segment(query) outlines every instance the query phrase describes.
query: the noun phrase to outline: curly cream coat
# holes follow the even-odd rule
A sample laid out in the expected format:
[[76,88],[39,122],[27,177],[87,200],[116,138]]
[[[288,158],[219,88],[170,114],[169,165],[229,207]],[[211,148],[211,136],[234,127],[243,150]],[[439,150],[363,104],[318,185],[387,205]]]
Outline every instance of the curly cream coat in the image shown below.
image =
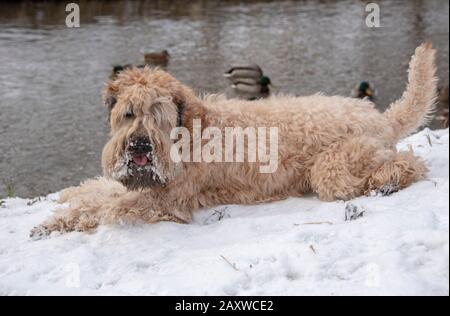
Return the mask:
[[[378,112],[370,101],[334,96],[315,95],[306,97],[276,96],[255,101],[229,100],[219,96],[199,98],[188,88],[164,71],[147,68],[126,70],[107,85],[104,95],[105,102],[110,109],[111,137],[103,152],[104,177],[89,180],[78,187],[70,188],[61,193],[60,202],[70,204],[32,231],[32,236],[42,236],[54,231],[91,231],[101,224],[152,222],[167,220],[185,223],[190,221],[192,212],[200,208],[223,204],[254,204],[317,192],[320,199],[330,201],[337,199],[348,200],[375,190],[402,189],[425,176],[427,169],[424,163],[411,152],[397,152],[396,145],[399,140],[428,122],[433,111],[436,98],[435,52],[429,42],[418,47],[410,63],[408,86],[403,96],[384,113]],[[169,136],[171,129],[177,126],[178,115],[182,115],[183,126],[192,132],[192,121],[199,118],[203,128],[213,126],[223,129],[230,126],[279,127],[278,166],[276,172],[267,174],[260,173],[258,163],[244,162],[240,163],[196,162],[176,164],[169,157],[170,147],[173,143]],[[136,134],[147,136],[153,144],[161,185],[153,185],[137,190],[129,190],[119,182],[121,175],[118,171],[128,140]],[[131,110],[133,118],[126,118]]]

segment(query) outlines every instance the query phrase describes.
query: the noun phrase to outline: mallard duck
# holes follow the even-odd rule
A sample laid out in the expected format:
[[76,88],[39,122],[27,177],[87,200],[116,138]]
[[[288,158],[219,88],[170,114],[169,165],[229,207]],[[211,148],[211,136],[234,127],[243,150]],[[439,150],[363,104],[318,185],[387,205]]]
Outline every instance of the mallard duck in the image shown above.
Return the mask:
[[355,87],[352,91],[351,96],[355,98],[359,98],[361,99],[368,98],[372,101],[376,96],[376,91],[374,87],[370,83],[366,81],[363,81],[358,84]]
[[123,65],[117,65],[113,66],[113,68],[111,73],[109,77],[112,80],[114,80],[120,72],[133,67],[133,65],[131,64],[127,64]]
[[162,52],[156,52],[148,53],[144,55],[145,62],[146,64],[155,65],[160,65],[164,66],[168,64],[170,57],[170,55],[167,50],[163,50]]
[[259,98],[266,97],[270,94],[270,90],[271,82],[270,78],[264,75],[262,69],[258,65],[254,64],[248,65],[240,65],[232,66],[226,73],[225,71],[224,77],[228,78],[232,83],[232,88],[239,94],[243,96],[248,99],[255,99]]

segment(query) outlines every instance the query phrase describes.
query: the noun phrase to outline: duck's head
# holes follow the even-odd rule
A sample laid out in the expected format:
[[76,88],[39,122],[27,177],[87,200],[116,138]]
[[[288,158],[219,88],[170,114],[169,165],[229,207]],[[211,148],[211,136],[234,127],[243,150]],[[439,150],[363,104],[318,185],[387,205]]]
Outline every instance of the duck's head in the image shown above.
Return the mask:
[[133,67],[133,65],[131,64],[126,64],[124,65],[114,65],[112,71],[110,75],[110,79],[113,80],[116,78],[119,73],[127,69],[129,69]]
[[111,73],[109,77],[112,80],[114,80],[118,74],[120,72],[124,70],[124,67],[121,65],[114,65]]
[[269,77],[262,75],[264,76],[261,76],[258,80],[258,85],[259,83],[262,87],[266,87],[270,85],[271,85],[271,81]]
[[113,68],[113,73],[117,73],[124,70],[124,67],[121,65],[114,65]]
[[362,81],[359,86],[358,90],[360,95],[364,95],[369,97],[373,97],[374,93],[373,89],[369,83],[365,81]]

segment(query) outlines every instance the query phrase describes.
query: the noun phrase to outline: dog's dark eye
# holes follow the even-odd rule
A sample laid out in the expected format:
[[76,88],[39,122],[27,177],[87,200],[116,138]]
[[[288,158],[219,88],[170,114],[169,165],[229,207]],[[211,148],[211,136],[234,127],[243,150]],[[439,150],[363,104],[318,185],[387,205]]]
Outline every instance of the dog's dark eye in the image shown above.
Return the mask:
[[125,114],[125,118],[128,119],[134,118],[134,113],[131,111],[127,111]]

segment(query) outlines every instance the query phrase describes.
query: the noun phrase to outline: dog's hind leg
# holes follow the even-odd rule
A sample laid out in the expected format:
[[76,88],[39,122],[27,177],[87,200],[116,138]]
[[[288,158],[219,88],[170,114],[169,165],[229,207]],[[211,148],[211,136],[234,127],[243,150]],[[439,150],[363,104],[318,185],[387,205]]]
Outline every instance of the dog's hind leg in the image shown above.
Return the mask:
[[386,144],[374,138],[368,137],[358,137],[335,143],[329,146],[326,150],[315,157],[311,171],[311,186],[314,192],[319,193],[319,198],[326,201],[341,200],[348,200],[364,194],[366,190],[368,178],[385,163],[394,159],[395,155],[395,148],[391,148]]
[[388,195],[406,187],[414,182],[425,178],[426,173],[428,170],[423,160],[413,155],[413,152],[401,152],[396,154],[393,160],[387,162],[370,175],[367,185],[367,192],[374,191],[382,193],[384,195]]

